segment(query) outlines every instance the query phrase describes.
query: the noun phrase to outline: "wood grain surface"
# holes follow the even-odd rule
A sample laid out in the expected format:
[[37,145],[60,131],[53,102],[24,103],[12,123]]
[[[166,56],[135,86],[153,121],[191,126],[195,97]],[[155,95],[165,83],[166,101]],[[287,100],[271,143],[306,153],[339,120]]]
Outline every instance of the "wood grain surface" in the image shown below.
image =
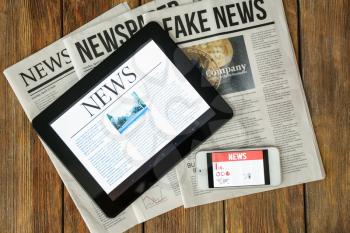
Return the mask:
[[350,104],[350,20],[350,0],[343,1],[301,1],[300,10],[300,28],[302,76],[312,118],[324,164],[327,177],[324,181],[306,184],[305,193],[307,232],[350,232]]
[[[350,41],[350,0],[283,0],[293,43],[298,59],[305,91],[327,176],[324,181],[311,183],[192,208],[178,208],[130,229],[128,233],[153,233],[184,232],[189,233],[214,232],[280,232],[345,233],[350,232],[350,110]],[[2,74],[0,81],[0,105],[2,109],[0,116],[0,233],[34,232],[53,233],[83,233],[88,232],[85,224],[40,143],[11,88]],[[51,43],[122,1],[104,0],[34,0],[0,0],[0,71]],[[129,0],[130,7],[135,7],[147,1]]]

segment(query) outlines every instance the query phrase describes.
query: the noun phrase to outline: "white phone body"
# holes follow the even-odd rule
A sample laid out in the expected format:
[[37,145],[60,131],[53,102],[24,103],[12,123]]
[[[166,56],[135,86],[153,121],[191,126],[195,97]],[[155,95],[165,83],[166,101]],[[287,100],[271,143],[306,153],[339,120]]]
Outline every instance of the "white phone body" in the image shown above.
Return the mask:
[[[278,149],[274,147],[261,147],[257,148],[253,148],[233,149],[223,150],[201,151],[197,152],[196,157],[196,164],[197,182],[198,188],[203,190],[208,189],[236,188],[253,187],[258,187],[277,186],[281,184],[282,179],[281,175],[280,154]],[[210,185],[213,187],[209,187],[208,168],[208,153],[223,152],[239,152],[256,151],[260,151],[267,150],[268,156],[268,168],[270,184],[248,185],[227,186],[223,187],[215,187],[215,183]]]

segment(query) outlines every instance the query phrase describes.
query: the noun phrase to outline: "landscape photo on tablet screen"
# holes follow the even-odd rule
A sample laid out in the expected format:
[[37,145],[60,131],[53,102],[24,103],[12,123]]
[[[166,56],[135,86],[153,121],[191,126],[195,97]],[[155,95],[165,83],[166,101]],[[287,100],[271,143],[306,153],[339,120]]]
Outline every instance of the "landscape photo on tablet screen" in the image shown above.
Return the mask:
[[124,97],[125,103],[126,104],[120,103],[117,108],[113,109],[111,112],[107,113],[107,117],[111,123],[120,134],[122,134],[127,130],[133,127],[149,110],[149,109],[142,99],[140,98],[136,92],[132,92],[130,96],[126,97]]

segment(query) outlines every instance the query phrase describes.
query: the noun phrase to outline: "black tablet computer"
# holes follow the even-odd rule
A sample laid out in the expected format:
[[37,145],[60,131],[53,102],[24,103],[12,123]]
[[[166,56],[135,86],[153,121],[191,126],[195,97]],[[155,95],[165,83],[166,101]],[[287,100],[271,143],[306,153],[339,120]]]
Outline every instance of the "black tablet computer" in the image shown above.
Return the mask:
[[33,127],[100,208],[110,217],[114,217],[129,205],[179,162],[186,155],[232,117],[232,110],[202,75],[202,73],[183,53],[170,38],[168,34],[156,23],[150,23],[141,30],[110,56],[71,88],[33,120]]

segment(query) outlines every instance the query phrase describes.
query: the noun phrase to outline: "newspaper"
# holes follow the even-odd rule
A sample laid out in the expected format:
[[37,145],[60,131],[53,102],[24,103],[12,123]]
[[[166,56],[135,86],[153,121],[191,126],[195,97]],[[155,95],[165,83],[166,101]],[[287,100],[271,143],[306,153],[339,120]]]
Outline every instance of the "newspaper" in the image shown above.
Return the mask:
[[157,2],[150,2],[110,20],[105,21],[95,26],[66,38],[64,43],[71,58],[74,67],[79,78],[83,77],[97,65],[124,43],[141,28],[144,24],[142,15],[146,12],[153,11],[157,9],[162,9],[166,7],[172,7],[185,4],[192,2],[192,0],[188,0],[166,1],[162,0]]
[[[176,168],[183,200],[185,208],[222,200],[230,198],[323,179],[325,175],[308,108],[289,33],[281,0],[221,0],[213,1],[207,0],[195,3],[191,7],[183,6],[143,15],[145,22],[155,21],[161,24],[189,57],[201,67],[203,73],[209,81],[218,91],[234,110],[235,117],[191,154],[182,161]],[[267,188],[211,190],[200,190],[197,186],[197,180],[195,166],[195,151],[230,148],[253,147],[258,146],[276,146],[280,149],[283,182],[279,187]]]
[[[64,37],[5,70],[4,73],[21,104],[30,121],[44,109],[61,95],[79,80],[72,66],[71,60],[63,43],[63,39],[94,25],[123,13],[129,10],[128,4],[124,3],[113,8],[82,27]],[[114,219],[107,218],[71,175],[50,149],[43,143],[46,150],[72,198],[82,216],[91,232],[122,232],[135,225],[179,206],[182,204],[179,187],[176,178],[176,173],[173,171],[163,178],[146,193]],[[154,8],[167,6],[178,5],[178,1],[166,1],[162,0],[155,3]]]
[[4,73],[10,85],[15,92],[29,119],[31,120],[59,96],[75,83],[79,80],[78,79],[74,71],[71,60],[63,43],[63,39],[110,18],[119,15],[128,11],[130,7],[125,3],[123,3],[114,7],[100,16],[96,18],[69,34],[14,65],[6,69]]

